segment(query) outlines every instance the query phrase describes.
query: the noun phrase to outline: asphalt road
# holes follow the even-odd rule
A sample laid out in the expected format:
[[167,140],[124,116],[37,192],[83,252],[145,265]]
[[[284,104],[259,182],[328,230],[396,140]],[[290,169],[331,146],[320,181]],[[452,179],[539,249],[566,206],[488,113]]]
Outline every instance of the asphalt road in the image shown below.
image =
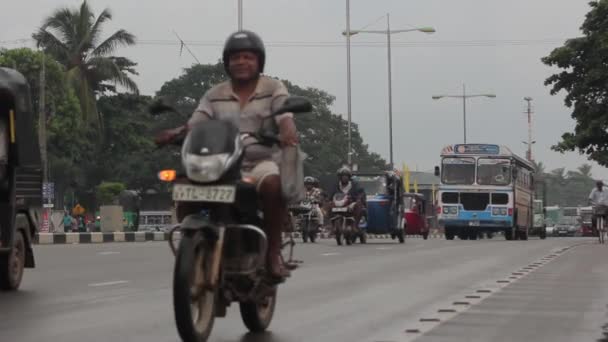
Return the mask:
[[[564,238],[526,241],[483,240],[479,241],[457,241],[409,239],[404,246],[388,240],[377,240],[364,246],[338,247],[329,239],[314,245],[299,245],[296,254],[306,262],[279,291],[279,301],[270,333],[261,336],[248,335],[235,305],[230,309],[226,318],[217,320],[210,341],[279,341],[284,342],[307,341],[421,341],[594,341],[602,335],[602,323],[607,322],[606,309],[608,270],[604,266],[608,247],[587,244],[556,254],[566,247],[592,241],[588,239]],[[178,341],[171,306],[171,278],[173,258],[166,243],[149,242],[89,245],[39,246],[35,248],[38,268],[27,271],[20,292],[0,294],[0,341],[90,342],[101,341]],[[468,301],[468,305],[455,304],[481,289],[491,291]],[[544,264],[537,269],[521,270],[528,265],[540,261]],[[533,272],[507,278],[519,270]],[[440,322],[420,322],[423,318],[439,319]],[[436,310],[447,309],[457,312],[438,314]],[[511,284],[496,282],[508,278]],[[541,259],[552,254],[557,257],[550,259]],[[557,323],[558,331],[549,329]]]

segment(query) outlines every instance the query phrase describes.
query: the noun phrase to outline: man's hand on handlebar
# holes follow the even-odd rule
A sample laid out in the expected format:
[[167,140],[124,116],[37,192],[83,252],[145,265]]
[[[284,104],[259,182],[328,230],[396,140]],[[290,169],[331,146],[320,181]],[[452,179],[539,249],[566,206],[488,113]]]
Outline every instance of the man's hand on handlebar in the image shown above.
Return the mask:
[[185,125],[173,129],[169,129],[161,131],[155,138],[154,141],[157,146],[164,146],[169,144],[172,142],[179,136],[187,131],[187,126]]

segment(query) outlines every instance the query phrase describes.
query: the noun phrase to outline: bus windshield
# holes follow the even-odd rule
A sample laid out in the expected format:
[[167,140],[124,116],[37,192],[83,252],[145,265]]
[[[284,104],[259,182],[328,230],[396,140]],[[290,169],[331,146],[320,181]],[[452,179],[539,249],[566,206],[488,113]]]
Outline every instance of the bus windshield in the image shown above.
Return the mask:
[[386,190],[385,177],[383,176],[376,176],[374,177],[356,177],[357,184],[365,191],[366,196],[372,196],[386,194]]
[[541,201],[534,201],[534,214],[542,214],[543,212],[543,202]]
[[479,185],[509,185],[511,182],[511,163],[509,159],[480,158],[478,161],[478,165],[477,180]]
[[442,182],[445,184],[468,185],[474,184],[475,176],[475,158],[444,158],[442,162],[443,165],[442,170]]

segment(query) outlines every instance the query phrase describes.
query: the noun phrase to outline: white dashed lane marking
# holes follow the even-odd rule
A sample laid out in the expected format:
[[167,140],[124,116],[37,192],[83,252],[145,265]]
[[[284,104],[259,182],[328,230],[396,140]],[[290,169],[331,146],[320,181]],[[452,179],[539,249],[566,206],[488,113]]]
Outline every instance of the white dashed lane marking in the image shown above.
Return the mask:
[[89,287],[99,287],[116,285],[125,284],[129,282],[130,281],[120,280],[118,281],[111,281],[107,282],[95,283],[88,284]]

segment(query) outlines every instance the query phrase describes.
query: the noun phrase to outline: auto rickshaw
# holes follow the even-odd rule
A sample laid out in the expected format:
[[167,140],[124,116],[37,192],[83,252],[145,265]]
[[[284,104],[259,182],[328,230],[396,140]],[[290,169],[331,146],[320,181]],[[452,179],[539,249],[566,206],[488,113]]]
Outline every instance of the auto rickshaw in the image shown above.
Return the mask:
[[365,190],[367,203],[367,209],[365,218],[365,229],[368,234],[390,234],[393,239],[398,238],[400,243],[405,243],[405,234],[403,222],[403,207],[402,194],[404,193],[403,184],[399,176],[391,172],[381,172],[377,173],[355,173],[357,183]]
[[405,223],[404,221],[406,235],[421,235],[425,240],[428,239],[429,233],[429,228],[426,217],[426,201],[424,195],[416,193],[405,193],[403,196],[404,213]]
[[34,268],[35,264],[32,246],[33,240],[38,229],[42,211],[42,172],[40,151],[34,113],[32,111],[28,84],[23,75],[12,69],[0,68],[0,289],[7,291],[16,290],[20,286],[24,268]]

